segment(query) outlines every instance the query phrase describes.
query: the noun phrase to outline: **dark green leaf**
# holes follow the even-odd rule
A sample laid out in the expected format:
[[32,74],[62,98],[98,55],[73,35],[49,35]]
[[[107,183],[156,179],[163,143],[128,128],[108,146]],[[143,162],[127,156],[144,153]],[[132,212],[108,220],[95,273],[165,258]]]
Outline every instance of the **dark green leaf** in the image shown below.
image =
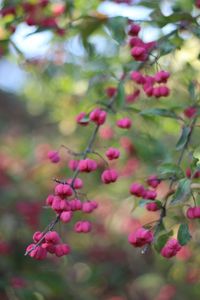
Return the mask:
[[187,143],[188,139],[191,129],[190,127],[186,126],[184,127],[183,127],[181,135],[176,145],[176,150],[180,150],[184,148]]
[[143,110],[140,114],[144,116],[160,116],[164,117],[177,119],[177,115],[172,111],[165,109],[154,108],[154,109]]
[[125,94],[123,82],[120,81],[120,82],[117,89],[117,93],[115,101],[118,108],[122,108],[124,104],[125,100]]
[[187,244],[191,238],[190,232],[189,231],[188,224],[181,224],[178,231],[178,237],[177,235],[179,243],[183,246]]
[[196,97],[195,94],[195,83],[192,81],[191,81],[188,86],[188,91],[190,96],[193,101],[194,101]]
[[178,204],[182,202],[184,202],[188,200],[191,194],[191,181],[189,179],[185,178],[184,178],[180,180],[176,191],[172,199],[171,204]]
[[161,250],[165,245],[169,238],[173,233],[172,229],[171,231],[161,235],[156,239],[154,246],[156,250],[156,251],[160,253]]
[[170,163],[163,163],[158,169],[158,174],[159,178],[166,179],[178,179],[183,177],[184,175],[184,174],[181,168],[178,166],[174,164]]
[[120,16],[116,16],[118,17],[109,18],[107,23],[106,25],[109,30],[111,33],[112,38],[120,44],[124,41],[126,35],[125,33],[125,29],[127,25],[127,18],[122,17]]

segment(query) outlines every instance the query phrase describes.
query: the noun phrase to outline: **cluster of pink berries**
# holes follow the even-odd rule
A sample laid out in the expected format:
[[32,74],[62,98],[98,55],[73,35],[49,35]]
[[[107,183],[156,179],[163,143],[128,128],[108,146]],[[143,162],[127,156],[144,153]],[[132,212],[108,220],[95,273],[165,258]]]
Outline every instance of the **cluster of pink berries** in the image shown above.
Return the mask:
[[131,52],[132,58],[133,56],[136,61],[141,61],[143,62],[147,60],[150,52],[156,47],[156,42],[154,41],[146,43],[139,38],[138,35],[141,29],[141,27],[137,24],[133,24],[135,23],[131,24],[128,33],[131,37],[129,41],[129,44],[131,48]]
[[[134,232],[129,234],[128,239],[129,243],[135,247],[142,247],[144,246],[152,243],[154,239],[153,233],[149,230],[144,228],[139,228]],[[179,250],[180,252],[181,246],[178,241],[174,238],[170,239],[169,239],[165,245],[161,250],[161,255],[166,258],[170,258],[176,255]]]
[[[138,183],[135,183],[131,184],[130,189],[130,193],[135,196],[141,198],[148,200],[155,200],[157,196],[157,193],[155,189],[160,183],[160,180],[154,175],[153,175],[149,177],[147,181],[148,185],[154,189],[145,189],[145,188],[142,184]],[[151,202],[146,204],[146,209],[149,211],[156,211],[160,209],[157,204],[156,202]]]
[[[19,6],[11,6],[5,7],[0,10],[0,14],[3,18],[9,15],[12,15],[16,17],[19,17],[19,13],[20,15],[22,10],[23,12],[23,18],[27,25],[32,26],[37,26],[53,28],[57,34],[61,36],[65,34],[65,29],[61,28],[58,24],[58,17],[65,13],[66,8],[64,4],[62,3],[53,4],[48,0],[38,0],[33,3],[31,2],[22,2],[24,3],[17,5]],[[12,27],[13,28],[15,28],[13,24]],[[16,30],[15,29],[12,31],[14,32]]]
[[[138,98],[140,94],[140,90],[138,89],[134,90],[131,94],[127,94],[125,97],[126,103],[129,104],[135,102]],[[112,86],[110,86],[106,89],[106,93],[109,98],[110,98],[114,97],[117,93],[117,88]]]
[[158,72],[153,76],[144,76],[143,74],[138,71],[132,71],[130,75],[131,80],[140,85],[142,85],[143,89],[145,93],[148,97],[152,97],[153,96],[157,98],[163,97],[167,97],[168,96],[170,92],[169,88],[165,85],[170,75],[170,73],[166,71],[162,70]]
[[[47,253],[54,254],[58,257],[69,254],[71,250],[70,251],[70,247],[66,244],[61,243],[61,239],[56,231],[50,231],[45,234],[45,235],[41,232],[38,231],[34,233],[33,238],[34,243],[29,245],[26,250],[27,252],[32,251],[29,253],[30,257],[31,257],[38,260],[42,260],[46,258],[47,257]],[[41,240],[40,246],[36,244]]]

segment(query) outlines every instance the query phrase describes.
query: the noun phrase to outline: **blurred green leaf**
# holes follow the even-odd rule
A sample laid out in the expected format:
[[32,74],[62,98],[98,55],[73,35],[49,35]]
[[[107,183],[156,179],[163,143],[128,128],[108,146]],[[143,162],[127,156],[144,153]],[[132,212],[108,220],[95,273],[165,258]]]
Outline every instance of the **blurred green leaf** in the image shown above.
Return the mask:
[[176,150],[180,150],[184,148],[187,143],[189,135],[191,131],[191,128],[188,126],[186,126],[182,128],[182,132],[180,137],[176,145]]
[[190,240],[191,239],[191,235],[189,231],[188,224],[181,224],[179,228],[177,237],[179,242],[182,246],[186,245]]
[[184,177],[184,174],[181,168],[175,164],[169,163],[163,163],[158,169],[158,174],[159,178],[166,179],[173,179],[171,178],[178,179]]
[[120,44],[124,41],[125,37],[125,29],[127,25],[127,18],[119,16],[111,18],[109,18],[107,22],[106,26],[109,30],[111,33],[112,38]]
[[124,86],[122,81],[120,81],[120,82],[117,89],[117,93],[115,101],[117,108],[122,108],[125,102],[125,93]]
[[160,116],[164,117],[177,119],[178,118],[177,116],[173,111],[165,109],[154,108],[152,109],[144,110],[139,113],[143,116]]
[[165,245],[169,238],[169,237],[173,235],[173,230],[171,230],[171,231],[161,235],[157,238],[154,244],[154,246],[157,252],[160,253],[161,250]]
[[190,198],[191,194],[191,180],[187,179],[188,178],[184,178],[180,180],[176,191],[172,198],[171,203],[172,204],[178,204],[186,201]]

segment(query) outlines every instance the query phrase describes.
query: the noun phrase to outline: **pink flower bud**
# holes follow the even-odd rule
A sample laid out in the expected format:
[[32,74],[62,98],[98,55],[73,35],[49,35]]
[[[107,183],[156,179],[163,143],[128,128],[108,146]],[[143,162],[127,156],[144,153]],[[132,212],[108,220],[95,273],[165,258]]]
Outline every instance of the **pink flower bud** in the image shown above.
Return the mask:
[[68,255],[71,251],[70,247],[68,246],[70,245],[64,244],[58,244],[57,246],[56,244],[55,251],[55,255],[58,257],[65,256],[63,255]]
[[145,189],[144,189],[143,185],[142,185],[138,183],[133,183],[130,188],[130,193],[134,195],[135,196],[139,197],[143,197],[144,193],[145,193]]
[[50,231],[46,233],[45,237],[45,241],[48,243],[54,244],[58,244],[60,242],[60,238],[57,232],[55,231]]
[[131,26],[128,32],[128,34],[133,36],[137,36],[139,32],[141,29],[140,25],[136,24],[131,24]]
[[77,233],[87,233],[91,231],[92,227],[90,222],[88,221],[79,221],[75,224],[74,229]]
[[117,91],[116,87],[109,87],[106,89],[106,93],[109,98],[111,98],[115,96],[117,92]]
[[58,151],[52,151],[54,150],[48,152],[48,157],[51,161],[53,163],[58,163],[60,161],[60,157]]
[[128,118],[127,117],[122,119],[121,119],[116,122],[116,123],[119,128],[126,129],[130,129],[132,125],[132,121]]
[[131,49],[131,54],[137,62],[138,61],[144,61],[148,58],[148,54],[146,50],[143,46],[137,46]]
[[54,198],[54,195],[48,195],[48,197],[46,199],[46,205],[51,206],[53,202]]
[[196,107],[190,106],[191,107],[187,107],[184,111],[184,115],[188,118],[193,118],[196,114],[198,110]]
[[166,83],[170,75],[170,73],[166,71],[162,70],[158,72],[157,72],[154,77],[157,83]]
[[159,208],[157,204],[158,203],[152,202],[151,203],[147,203],[146,205],[146,209],[149,211],[155,211],[159,210]]
[[72,211],[63,211],[60,215],[60,220],[65,223],[67,223],[71,221],[72,217],[73,216]]
[[187,218],[192,219],[194,219],[195,218],[194,213],[194,207],[190,207],[189,209],[188,207],[186,214]]
[[68,167],[73,171],[74,171],[78,168],[79,162],[79,160],[70,160],[68,163]]
[[145,79],[143,75],[138,71],[132,71],[130,74],[130,78],[135,82],[138,84],[143,84],[145,83]]
[[60,196],[61,197],[68,197],[72,195],[73,194],[73,190],[72,189],[69,185],[65,184],[57,184],[55,188],[55,194]]
[[71,210],[74,211],[81,210],[82,208],[82,202],[78,199],[74,199],[69,202],[70,204]]
[[89,121],[86,116],[86,113],[82,112],[78,114],[76,118],[76,122],[81,125],[83,126],[87,126],[89,123]]
[[120,151],[116,148],[114,148],[110,147],[106,152],[106,155],[109,160],[111,160],[118,159],[120,155]]
[[[42,246],[36,246],[38,247],[34,248],[35,246],[35,244],[31,244],[27,247],[26,251],[30,251],[30,250],[32,251],[29,254],[29,256],[33,258],[38,260],[42,260],[46,258],[47,254],[47,250],[41,247]],[[34,249],[33,250],[32,250],[30,249]]]
[[152,190],[145,190],[143,194],[143,198],[145,199],[149,199],[154,200],[157,196],[157,195],[156,191]]
[[101,125],[105,123],[103,122],[105,122],[107,113],[104,111],[98,108],[95,109],[91,112],[89,117],[91,121],[95,122],[97,125]]
[[162,256],[168,258],[170,258],[176,255],[179,250],[180,252],[181,246],[178,241],[174,238],[173,238],[169,240],[168,240],[164,247],[162,248],[161,253]]
[[141,48],[144,44],[142,40],[138,37],[132,37],[129,41],[129,45],[132,49],[132,47],[141,46]]
[[82,205],[82,211],[86,213],[90,213],[95,209],[99,206],[98,205],[97,202],[93,201],[85,201],[87,202],[83,202]]
[[95,161],[91,159],[87,158],[88,159],[80,160],[78,167],[80,172],[88,172],[88,173],[96,170],[97,169],[97,165],[96,161]]
[[110,170],[106,170],[102,173],[101,178],[102,182],[106,184],[112,183],[116,181],[118,177],[118,176],[117,172],[113,169],[108,169]]
[[39,231],[38,231],[34,233],[33,237],[33,241],[36,243],[43,237],[43,233]]
[[160,183],[161,182],[157,177],[156,175],[152,175],[148,177],[147,181],[148,185],[152,187],[152,188],[156,188]]
[[153,233],[149,230],[147,230],[143,228],[138,228],[136,231],[130,234],[129,233],[128,239],[129,243],[134,246],[137,247],[141,247],[145,245],[146,244],[150,244],[153,240]]
[[[75,178],[74,182],[73,183],[73,188],[76,189],[81,189],[83,187],[83,183],[82,179],[78,178]],[[71,184],[72,182],[72,178],[69,178],[67,181],[68,184]]]

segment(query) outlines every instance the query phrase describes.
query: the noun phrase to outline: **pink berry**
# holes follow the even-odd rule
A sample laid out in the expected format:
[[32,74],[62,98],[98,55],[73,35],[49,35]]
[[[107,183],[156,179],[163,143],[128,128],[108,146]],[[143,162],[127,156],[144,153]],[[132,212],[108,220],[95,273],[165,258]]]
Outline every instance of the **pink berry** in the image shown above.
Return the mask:
[[166,71],[162,70],[158,72],[157,72],[154,77],[156,82],[159,83],[166,83],[170,75],[170,73]]
[[145,79],[143,75],[138,71],[132,71],[130,74],[130,78],[135,82],[138,84],[143,84],[145,83]]
[[88,221],[79,221],[75,224],[74,229],[77,233],[86,233],[90,232],[92,227],[91,228],[91,223]]
[[78,199],[74,199],[69,202],[71,210],[74,211],[81,210],[82,208],[82,202]]
[[89,121],[86,116],[86,113],[82,112],[78,114],[76,118],[76,122],[81,125],[83,126],[87,126],[89,123]]
[[107,113],[104,111],[98,108],[95,109],[91,112],[89,116],[90,120],[98,125],[100,125],[104,124],[104,123],[106,119]]
[[80,160],[78,167],[80,172],[88,172],[88,173],[96,170],[97,169],[97,165],[96,161],[95,161],[91,159],[87,158],[87,159]]
[[106,93],[109,98],[111,98],[115,96],[117,92],[117,88],[115,87],[109,87],[106,89]]
[[160,183],[161,182],[157,177],[156,175],[152,175],[148,177],[147,181],[148,185],[152,187],[152,188],[156,188]]
[[114,148],[110,147],[106,152],[106,155],[109,160],[111,160],[118,159],[120,155],[120,151],[116,148]]
[[58,244],[57,246],[56,244],[55,251],[55,255],[58,257],[65,256],[63,255],[68,255],[71,251],[70,247],[66,244]]
[[157,204],[158,203],[152,202],[151,203],[147,203],[146,205],[146,209],[149,211],[155,211],[159,210],[159,208]]
[[55,231],[51,231],[47,232],[45,236],[45,240],[47,243],[58,244],[60,242],[60,238],[57,232]]
[[58,151],[55,151],[53,150],[48,152],[48,157],[51,161],[53,163],[58,163],[60,161],[60,157]]
[[130,234],[129,233],[128,239],[129,243],[134,246],[137,247],[141,247],[147,244],[150,244],[153,240],[153,233],[149,230],[142,228],[138,228],[136,231]]
[[126,129],[130,129],[132,125],[132,121],[128,118],[127,117],[122,119],[121,119],[116,122],[118,123],[116,123],[119,128]]
[[46,199],[46,205],[51,206],[53,202],[54,198],[54,195],[48,195],[48,197]]
[[112,183],[116,181],[118,177],[118,176],[117,172],[113,169],[108,169],[110,170],[106,170],[102,173],[101,178],[102,182],[106,184]]
[[72,195],[73,193],[73,191],[71,187],[67,184],[58,184],[57,186],[56,184],[55,190],[55,194],[60,196],[61,197],[68,197]]
[[130,188],[130,193],[134,195],[135,196],[139,197],[143,197],[144,193],[145,193],[145,189],[144,189],[143,185],[142,185],[138,183],[133,183]]
[[190,106],[191,107],[187,107],[184,111],[184,115],[188,118],[193,118],[196,114],[198,110],[196,107]]
[[179,250],[180,252],[181,246],[178,241],[174,238],[173,238],[169,240],[168,240],[164,247],[162,248],[161,253],[162,256],[168,258],[170,258],[176,255]]
[[[74,178],[76,179],[73,181],[73,188],[76,189],[81,189],[83,187],[83,183],[82,179],[78,178]],[[67,181],[67,183],[71,185],[72,183],[72,178],[69,178]]]
[[[32,251],[29,254],[29,256],[33,258],[38,260],[42,260],[46,258],[47,254],[47,250],[43,248],[40,246],[35,247],[35,244],[31,244],[27,247],[26,251],[30,251],[30,250]],[[32,250],[30,249],[34,249]]]
[[133,36],[137,36],[139,32],[141,29],[140,25],[136,24],[131,24],[131,26],[128,32],[129,35]]
[[154,200],[157,196],[157,195],[156,191],[152,190],[145,190],[143,194],[143,198],[145,199],[149,199]]
[[79,160],[70,160],[68,163],[68,167],[73,171],[74,171],[78,168],[79,162]]
[[72,217],[73,216],[72,211],[63,211],[60,215],[60,220],[65,223],[67,223],[71,221]]
[[40,242],[40,240],[43,236],[43,233],[39,231],[38,231],[34,233],[33,238],[33,240],[36,244],[39,240]]

